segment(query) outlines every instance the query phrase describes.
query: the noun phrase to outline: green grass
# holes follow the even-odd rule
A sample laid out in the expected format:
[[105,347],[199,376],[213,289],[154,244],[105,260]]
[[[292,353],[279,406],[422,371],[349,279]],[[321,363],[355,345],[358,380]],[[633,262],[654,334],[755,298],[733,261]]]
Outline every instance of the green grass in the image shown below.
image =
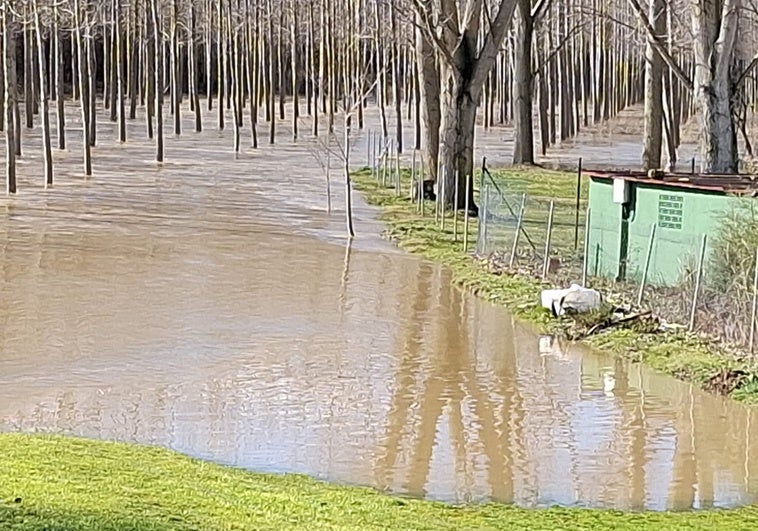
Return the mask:
[[[512,314],[536,325],[542,332],[565,333],[575,324],[569,320],[554,320],[539,306],[539,294],[546,286],[533,277],[491,274],[481,261],[472,258],[470,253],[464,253],[459,239],[454,242],[451,219],[443,232],[434,220],[433,203],[427,201],[426,216],[420,216],[407,198],[407,188],[397,197],[393,190],[379,186],[366,169],[354,173],[354,186],[363,193],[369,204],[381,207],[383,220],[387,223],[387,234],[399,247],[446,265],[452,270],[454,281],[484,298],[507,307]],[[613,329],[588,338],[587,343],[610,354],[645,363],[654,369],[697,384],[704,388],[723,392],[740,401],[758,404],[758,367],[753,363],[738,358],[716,343],[684,333],[655,333],[630,327]],[[538,169],[523,169],[515,168],[494,173],[494,178],[501,186],[536,194],[553,194],[557,201],[575,201],[576,181],[574,174]],[[722,372],[740,379],[735,389],[713,389],[711,384]],[[470,226],[470,249],[474,249],[477,229],[475,219]],[[586,197],[586,182],[582,194]]]
[[676,513],[627,513],[615,511],[555,508],[532,510],[497,504],[456,506],[435,502],[387,496],[371,489],[331,485],[299,475],[276,475],[258,474],[198,461],[165,449],[53,436],[6,434],[0,437],[0,529],[11,531],[30,530],[96,530],[100,531],[181,530],[325,529],[470,530],[500,529],[507,530],[589,530],[604,529],[627,530],[745,530],[758,528],[758,507],[749,507],[735,510]]

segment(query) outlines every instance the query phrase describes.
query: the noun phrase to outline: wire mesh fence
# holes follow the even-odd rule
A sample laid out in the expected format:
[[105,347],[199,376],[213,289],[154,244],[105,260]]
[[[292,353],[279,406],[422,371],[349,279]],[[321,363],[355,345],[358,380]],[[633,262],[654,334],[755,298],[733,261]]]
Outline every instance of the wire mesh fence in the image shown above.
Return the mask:
[[485,171],[480,182],[480,219],[476,249],[478,255],[489,260],[490,266],[505,272],[543,279],[548,286],[567,287],[574,283],[597,289],[612,306],[623,306],[630,312],[652,311],[665,328],[687,330],[716,338],[742,352],[754,353],[758,296],[757,249],[741,249],[725,273],[723,234],[691,234],[656,223],[631,231],[617,218],[593,214],[580,184],[574,197],[542,195],[530,191],[528,183],[494,176]]
[[584,258],[583,247],[587,206],[584,197],[552,198],[530,194],[527,182],[495,178],[484,170],[480,184],[480,222],[476,249],[478,255],[488,257],[497,264],[513,271],[557,281],[581,282]]

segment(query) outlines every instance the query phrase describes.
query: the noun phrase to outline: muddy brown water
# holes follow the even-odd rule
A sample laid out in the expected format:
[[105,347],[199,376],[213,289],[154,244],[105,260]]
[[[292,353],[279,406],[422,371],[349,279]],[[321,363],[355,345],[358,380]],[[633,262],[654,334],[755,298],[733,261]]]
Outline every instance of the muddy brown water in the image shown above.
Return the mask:
[[165,446],[198,457],[259,471],[304,473],[335,482],[372,486],[392,492],[455,502],[496,500],[530,506],[562,505],[643,509],[677,509],[736,506],[755,502],[758,491],[758,423],[754,411],[643,368],[540,337],[498,308],[453,288],[448,270],[400,252],[378,237],[381,228],[373,212],[356,196],[357,240],[346,246],[340,180],[335,179],[334,213],[326,215],[323,174],[311,165],[312,142],[288,143],[284,127],[280,145],[232,158],[230,131],[167,139],[168,163],[156,170],[139,122],[132,125],[126,147],[110,141],[114,125],[103,122],[102,143],[95,154],[96,175],[86,180],[79,173],[76,121],[72,115],[71,151],[56,154],[60,179],[52,191],[38,187],[39,163],[31,136],[17,197],[0,199],[0,431],[50,432]]

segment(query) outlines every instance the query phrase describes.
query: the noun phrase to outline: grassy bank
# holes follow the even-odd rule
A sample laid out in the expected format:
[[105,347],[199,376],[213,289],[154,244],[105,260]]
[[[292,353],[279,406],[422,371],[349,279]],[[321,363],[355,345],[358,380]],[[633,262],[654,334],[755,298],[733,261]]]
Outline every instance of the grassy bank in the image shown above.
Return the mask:
[[281,476],[256,474],[199,461],[163,449],[59,437],[7,434],[0,437],[0,530],[168,530],[341,529],[359,530],[382,529],[415,530],[462,529],[510,529],[549,530],[560,529],[673,530],[677,529],[732,530],[758,528],[758,508],[751,507],[732,511],[706,511],[694,513],[636,513],[558,508],[535,511],[494,504],[458,507],[440,503],[387,496],[370,489],[334,486],[301,476]]
[[[407,187],[399,197],[395,195],[394,189],[382,187],[365,170],[354,173],[355,188],[362,192],[369,204],[381,207],[383,220],[387,223],[387,235],[402,248],[448,266],[452,271],[456,282],[485,298],[505,306],[515,315],[534,324],[544,332],[562,332],[572,324],[553,320],[539,305],[539,294],[546,286],[536,278],[526,275],[497,275],[490,272],[486,264],[463,251],[460,237],[454,242],[452,221],[442,231],[434,219],[433,203],[427,201],[426,216],[421,216],[407,198]],[[644,363],[657,370],[694,383],[706,389],[732,396],[736,400],[758,404],[758,369],[755,364],[739,358],[716,343],[681,332],[653,332],[634,323],[627,327],[617,327],[587,338],[587,343],[611,354]],[[497,178],[519,183],[519,188],[531,195],[554,198],[559,202],[573,202],[576,194],[576,182],[573,174],[544,170],[527,170],[513,169],[500,172]],[[476,221],[469,228],[471,248],[476,244]],[[586,187],[582,192],[586,198]]]

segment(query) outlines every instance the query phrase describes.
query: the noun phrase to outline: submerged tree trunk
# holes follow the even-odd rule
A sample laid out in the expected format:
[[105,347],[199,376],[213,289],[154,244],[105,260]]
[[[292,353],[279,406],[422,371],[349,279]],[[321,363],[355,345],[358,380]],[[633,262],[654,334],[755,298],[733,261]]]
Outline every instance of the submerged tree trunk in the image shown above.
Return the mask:
[[116,69],[116,78],[117,86],[115,91],[117,95],[118,126],[119,128],[119,141],[123,143],[127,141],[126,117],[125,100],[125,86],[123,62],[124,52],[124,38],[121,28],[121,10],[119,0],[114,1],[114,21],[115,25],[114,29],[116,49],[115,53],[116,59],[112,67]]
[[45,70],[45,62],[42,32],[42,26],[40,20],[39,6],[37,0],[32,0],[32,5],[38,57],[37,64],[39,68],[39,97],[41,102],[40,109],[42,116],[42,129],[45,179],[44,183],[45,189],[53,185],[53,170],[52,149],[50,132],[49,105],[47,87],[47,76]]
[[299,88],[298,82],[299,78],[297,73],[298,63],[298,57],[297,50],[298,42],[297,38],[298,26],[298,20],[297,13],[298,7],[296,1],[292,0],[291,5],[290,31],[291,45],[291,72],[292,90],[293,106],[292,127],[293,141],[297,141],[298,135],[298,120],[300,115],[298,94]]
[[[274,84],[275,86],[275,62],[271,52],[267,57],[268,66],[268,105],[270,121],[269,136],[269,143],[273,145],[275,143],[276,135],[275,93]],[[272,0],[267,0],[267,34],[270,51],[273,50],[274,43],[273,36],[273,13]]]
[[193,2],[190,2],[188,12],[188,42],[189,82],[190,97],[195,119],[195,132],[202,132],[202,117],[199,96],[199,76],[200,66],[195,37],[196,25],[196,14]]
[[[32,72],[34,60],[33,57],[33,48],[31,32],[31,28],[22,27],[24,39],[24,102],[26,127],[30,129],[34,127],[33,114],[34,116],[34,102],[33,77]],[[25,6],[24,15],[28,14]]]
[[[156,47],[155,32],[153,26],[152,8],[150,8],[146,14],[145,19],[145,34],[146,38],[145,61],[145,66],[146,118],[147,135],[148,139],[154,139],[154,131],[153,120],[155,113],[155,105],[156,101],[155,92],[155,85]],[[147,0],[150,4],[152,7],[152,0]]]
[[16,126],[13,110],[15,106],[15,87],[11,84],[15,77],[13,73],[16,67],[16,50],[14,37],[10,32],[9,13],[5,8],[2,12],[3,69],[4,99],[6,152],[6,193],[11,194],[16,194],[16,159],[15,142]]
[[174,134],[178,136],[181,134],[181,105],[183,88],[180,73],[180,59],[179,40],[178,36],[179,30],[179,8],[177,0],[173,0],[172,5],[171,38],[171,46],[170,50],[171,62],[171,88],[172,100],[171,98],[174,129]]
[[89,35],[84,45],[86,52],[87,72],[87,76],[86,80],[88,88],[88,93],[89,128],[89,143],[93,148],[97,142],[97,107],[96,103],[97,89],[96,78],[97,68],[92,35]]
[[85,22],[81,18],[81,11],[78,2],[74,2],[74,16],[76,47],[80,101],[82,117],[84,173],[88,176],[92,174],[91,153],[90,125],[91,113],[89,108],[91,100],[90,95],[90,62],[87,56],[82,32],[82,28]]
[[[644,126],[642,164],[643,170],[656,169],[660,167],[662,147],[663,104],[662,91],[663,60],[654,47],[649,37],[645,53],[646,63],[645,78],[644,115]],[[653,0],[650,4],[649,18],[657,36],[662,36],[666,31],[665,0]]]
[[[155,49],[155,97],[156,119],[156,162],[163,162],[164,158],[164,150],[163,117],[164,69],[165,51],[164,47],[162,17],[158,0],[151,0],[152,24],[154,33]],[[219,106],[219,113],[224,111]]]
[[63,59],[61,32],[58,25],[59,15],[56,7],[53,27],[54,51],[54,60],[56,65],[55,72],[56,96],[57,126],[57,131],[58,149],[62,150],[66,150],[65,123],[65,114],[64,103],[65,99],[63,73],[64,64]]

